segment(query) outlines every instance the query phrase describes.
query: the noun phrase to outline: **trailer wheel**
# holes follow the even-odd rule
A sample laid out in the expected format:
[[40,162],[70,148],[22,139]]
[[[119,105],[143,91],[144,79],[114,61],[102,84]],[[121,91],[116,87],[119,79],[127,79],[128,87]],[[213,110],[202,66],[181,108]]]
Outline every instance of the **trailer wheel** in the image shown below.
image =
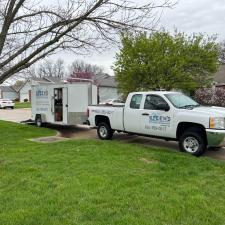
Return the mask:
[[40,116],[37,116],[35,122],[38,127],[42,127],[43,125],[42,120]]
[[113,135],[113,131],[110,126],[111,125],[106,124],[108,123],[102,122],[98,124],[97,133],[98,133],[98,137],[103,140],[109,140],[111,139]]

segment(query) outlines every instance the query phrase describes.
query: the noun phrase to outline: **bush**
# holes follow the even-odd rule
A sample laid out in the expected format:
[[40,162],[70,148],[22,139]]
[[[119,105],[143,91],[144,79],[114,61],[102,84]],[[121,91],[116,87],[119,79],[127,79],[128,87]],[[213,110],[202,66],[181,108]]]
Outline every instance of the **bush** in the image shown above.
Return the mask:
[[28,102],[28,99],[24,99],[24,102]]
[[221,88],[204,88],[196,91],[195,96],[196,101],[201,104],[206,105],[211,105],[225,107],[225,89]]
[[19,98],[15,98],[14,101],[15,102],[19,102],[21,100]]

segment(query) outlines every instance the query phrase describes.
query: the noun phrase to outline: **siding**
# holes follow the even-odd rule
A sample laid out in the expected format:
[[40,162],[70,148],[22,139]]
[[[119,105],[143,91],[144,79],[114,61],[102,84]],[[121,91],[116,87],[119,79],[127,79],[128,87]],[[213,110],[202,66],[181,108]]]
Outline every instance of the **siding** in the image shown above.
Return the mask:
[[29,90],[31,90],[31,86],[30,82],[28,82],[20,89],[19,94],[20,92],[19,96],[20,94],[20,102],[24,102],[24,99],[28,99],[29,101]]

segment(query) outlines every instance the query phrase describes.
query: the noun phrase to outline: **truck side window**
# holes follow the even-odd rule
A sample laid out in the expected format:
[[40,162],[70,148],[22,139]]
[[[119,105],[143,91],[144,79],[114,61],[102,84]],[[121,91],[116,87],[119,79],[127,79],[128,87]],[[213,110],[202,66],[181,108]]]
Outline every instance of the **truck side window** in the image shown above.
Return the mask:
[[159,109],[156,107],[161,104],[167,104],[167,103],[162,97],[155,95],[147,95],[145,101],[144,105],[144,109],[151,110],[155,110]]
[[132,96],[130,104],[130,108],[135,109],[139,109],[140,107],[141,102],[142,98],[142,95],[140,94],[136,94]]

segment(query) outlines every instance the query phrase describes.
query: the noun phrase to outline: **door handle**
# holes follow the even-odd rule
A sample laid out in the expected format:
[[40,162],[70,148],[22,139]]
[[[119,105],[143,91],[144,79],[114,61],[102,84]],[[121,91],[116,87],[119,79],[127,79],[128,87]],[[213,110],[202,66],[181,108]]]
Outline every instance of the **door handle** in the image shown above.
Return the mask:
[[144,113],[141,115],[145,116],[149,116],[149,114],[148,113]]

